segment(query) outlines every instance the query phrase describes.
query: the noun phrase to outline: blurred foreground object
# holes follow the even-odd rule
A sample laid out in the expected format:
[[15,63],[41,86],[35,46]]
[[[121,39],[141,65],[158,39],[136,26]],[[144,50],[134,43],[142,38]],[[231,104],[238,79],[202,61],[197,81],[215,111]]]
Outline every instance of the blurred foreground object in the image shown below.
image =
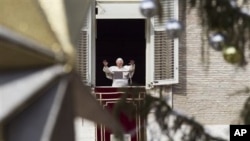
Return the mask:
[[234,64],[239,63],[241,61],[241,57],[242,58],[240,53],[236,47],[232,46],[227,46],[229,47],[224,47],[223,52],[223,56],[226,62],[227,61],[229,63]]
[[212,48],[217,51],[222,51],[224,44],[224,40],[225,42],[224,36],[220,35],[222,34],[217,33],[212,35],[211,35],[209,39],[209,42]]
[[142,15],[148,18],[150,18],[156,15],[158,10],[158,8],[155,0],[143,0],[141,3],[140,7],[140,11]]
[[103,124],[117,134],[122,132],[121,126],[107,111],[103,109],[92,95],[90,87],[84,85],[75,71],[75,45],[89,7],[92,1],[88,0],[52,0],[28,0],[24,1],[8,0],[0,0],[0,141],[75,141],[73,123],[76,116],[91,120],[99,124]]
[[[250,5],[249,1],[245,0],[190,0],[189,3],[192,9],[198,9],[198,17],[200,17],[201,25],[204,34],[201,37],[201,39],[209,39],[210,41],[209,43],[212,47],[214,49],[222,52],[222,55],[225,61],[236,66],[241,67],[245,67],[248,63],[249,58],[246,54],[249,50],[250,46],[249,42],[250,32],[250,26],[249,22],[250,20],[250,10],[249,5]],[[203,45],[204,45],[206,40],[203,40]],[[206,58],[203,54],[203,60]],[[203,48],[206,46],[201,46]]]
[[180,37],[182,32],[183,32],[183,27],[180,21],[173,19],[169,19],[171,20],[167,21],[165,26],[166,30],[167,33],[170,38],[178,38]]

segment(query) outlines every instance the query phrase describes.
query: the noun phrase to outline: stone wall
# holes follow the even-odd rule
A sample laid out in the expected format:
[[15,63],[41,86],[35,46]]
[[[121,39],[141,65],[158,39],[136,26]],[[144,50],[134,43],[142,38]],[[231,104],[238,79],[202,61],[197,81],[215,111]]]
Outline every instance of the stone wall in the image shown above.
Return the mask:
[[185,23],[185,32],[181,38],[180,51],[180,67],[179,71],[180,77],[180,84],[173,86],[173,105],[174,109],[180,110],[204,124],[224,124],[237,123],[239,115],[245,101],[249,94],[235,92],[237,91],[246,89],[246,86],[250,86],[250,64],[243,70],[225,62],[221,52],[217,52],[205,44],[204,53],[206,60],[202,64],[202,45],[201,34],[203,33],[200,25],[199,18],[197,15],[197,10],[193,9],[190,12],[188,6],[187,9],[180,7],[180,19]]

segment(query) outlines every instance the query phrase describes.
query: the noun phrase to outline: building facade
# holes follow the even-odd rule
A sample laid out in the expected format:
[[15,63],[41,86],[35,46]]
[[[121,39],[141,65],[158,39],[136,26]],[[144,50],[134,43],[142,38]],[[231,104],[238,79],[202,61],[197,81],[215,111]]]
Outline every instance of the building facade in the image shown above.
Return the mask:
[[[179,84],[175,85],[173,89],[173,93],[174,97],[173,101],[175,109],[181,109],[202,123],[207,124],[234,124],[238,123],[241,110],[248,95],[239,91],[245,90],[250,83],[250,79],[247,77],[249,74],[249,65],[244,68],[239,68],[224,61],[222,53],[214,50],[208,46],[207,39],[201,36],[204,32],[201,27],[198,15],[198,10],[194,8],[192,10],[187,4],[185,14],[181,15],[185,20],[185,26],[186,30],[179,49],[179,76],[180,74]],[[204,45],[204,53],[205,60],[203,64],[202,60],[202,47],[203,43],[201,39],[205,40]]]
[[[136,63],[136,71],[133,81],[136,87],[149,89],[153,90],[162,87],[167,88],[165,95],[171,97],[170,103],[174,110],[180,110],[188,116],[193,117],[199,122],[210,127],[215,128],[221,125],[228,127],[229,124],[238,124],[240,112],[243,107],[245,101],[248,96],[243,93],[235,93],[243,89],[250,84],[250,80],[247,76],[249,75],[249,66],[243,70],[225,62],[221,53],[215,51],[207,45],[207,40],[202,36],[203,32],[201,27],[197,9],[189,7],[188,3],[176,0],[164,1],[163,6],[163,21],[171,19],[178,19],[183,23],[184,27],[183,33],[179,39],[169,39],[166,34],[164,25],[159,20],[157,16],[149,19],[142,16],[139,10],[140,0],[97,0],[91,5],[89,14],[84,27],[82,29],[78,49],[78,69],[82,76],[82,80],[96,89],[110,89],[110,81],[107,81],[102,71],[102,60],[107,59],[112,66],[116,58],[121,57],[126,61],[132,58]],[[97,127],[93,124],[86,124],[90,126],[78,127],[84,130],[89,130],[93,131],[92,136],[87,138],[93,141],[97,139]],[[79,131],[79,140],[85,138]],[[105,94],[105,92],[95,91],[98,95]]]

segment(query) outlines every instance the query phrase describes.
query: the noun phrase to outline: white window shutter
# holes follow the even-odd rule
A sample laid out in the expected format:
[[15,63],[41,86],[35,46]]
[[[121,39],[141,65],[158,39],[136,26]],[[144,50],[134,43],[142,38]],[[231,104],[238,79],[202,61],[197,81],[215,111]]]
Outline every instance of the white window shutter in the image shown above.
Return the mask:
[[77,68],[82,80],[84,83],[88,83],[88,71],[89,65],[88,61],[89,57],[88,54],[89,54],[88,50],[89,46],[89,33],[88,22],[88,18],[86,18],[84,25],[84,26],[80,32],[80,36],[79,41],[77,48]]
[[94,84],[95,76],[95,65],[93,65],[95,61],[95,1],[93,1],[86,16],[85,22],[82,29],[81,28],[79,42],[77,48],[77,68],[82,80],[85,84],[93,86]]
[[172,39],[168,37],[167,36],[165,28],[165,24],[167,20],[174,19],[178,19],[178,0],[164,0],[163,2],[162,0],[163,12],[163,17],[162,24],[159,20],[157,16],[152,19],[153,20],[154,44],[153,55],[154,63],[153,78],[153,82],[150,83],[153,85],[169,85],[178,83],[178,55],[179,43],[178,39]]

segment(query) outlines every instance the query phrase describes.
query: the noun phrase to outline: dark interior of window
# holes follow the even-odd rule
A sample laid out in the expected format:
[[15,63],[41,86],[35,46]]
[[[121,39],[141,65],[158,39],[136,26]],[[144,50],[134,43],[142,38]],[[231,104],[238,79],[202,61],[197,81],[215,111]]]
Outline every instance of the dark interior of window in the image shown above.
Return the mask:
[[109,66],[115,65],[115,60],[119,57],[123,58],[124,62],[124,65],[128,65],[129,62],[132,58],[135,62],[136,66],[135,72],[133,78],[133,84],[131,85],[138,86],[145,86],[145,50],[146,46],[145,31],[145,19],[97,19],[97,28],[96,49],[96,86],[111,86],[112,80],[106,78],[103,70],[103,66],[102,62],[105,58],[109,62]]

